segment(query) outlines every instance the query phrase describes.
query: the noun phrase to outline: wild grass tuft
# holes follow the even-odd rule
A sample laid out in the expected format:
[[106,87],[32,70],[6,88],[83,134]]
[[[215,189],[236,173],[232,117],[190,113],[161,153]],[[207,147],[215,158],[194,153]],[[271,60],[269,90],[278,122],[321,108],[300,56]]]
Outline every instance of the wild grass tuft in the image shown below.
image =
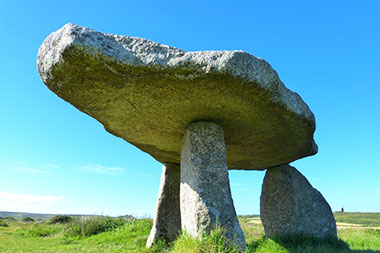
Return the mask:
[[174,242],[169,252],[194,252],[201,253],[205,252],[210,253],[219,253],[224,252],[233,253],[242,252],[242,249],[240,248],[232,242],[227,241],[225,237],[225,232],[222,228],[218,228],[202,235],[202,239],[198,238],[193,238],[184,231],[179,238]]
[[80,238],[87,237],[111,230],[121,226],[125,224],[126,220],[122,218],[101,217],[91,216],[84,216],[79,218],[74,219],[66,225],[64,234],[67,236],[76,237]]

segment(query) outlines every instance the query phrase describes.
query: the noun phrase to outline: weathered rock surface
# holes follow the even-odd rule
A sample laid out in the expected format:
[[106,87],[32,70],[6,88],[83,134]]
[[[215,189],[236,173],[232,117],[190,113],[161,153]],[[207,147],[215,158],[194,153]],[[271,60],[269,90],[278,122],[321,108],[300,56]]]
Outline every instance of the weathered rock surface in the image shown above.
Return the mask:
[[317,147],[313,139],[315,127],[314,116],[299,95],[287,89],[280,80],[277,74],[266,61],[242,51],[213,51],[189,52],[140,38],[107,34],[72,24],[67,24],[61,29],[48,36],[39,49],[37,65],[42,81],[57,95],[102,123],[106,130],[145,151],[162,163],[179,163],[182,138],[189,123],[202,120],[214,121],[223,127],[226,143],[228,169],[263,169],[288,162],[317,153]]
[[194,237],[201,236],[203,232],[207,232],[214,229],[218,226],[225,229],[227,239],[234,242],[242,248],[245,248],[245,243],[244,234],[237,218],[231,195],[226,157],[223,129],[217,124],[210,122],[197,122],[189,125],[184,137],[181,158],[181,182],[180,195],[181,217],[182,228],[190,235]]
[[162,170],[161,180],[158,198],[156,206],[155,215],[153,222],[153,226],[146,244],[147,247],[151,247],[156,240],[160,238],[168,242],[174,241],[180,233],[181,229],[180,199],[180,164],[164,164]]
[[336,223],[333,214],[329,205],[319,191],[313,188],[305,177],[293,167],[286,165],[282,165],[267,169],[262,188],[260,212],[262,221],[266,235],[271,238],[291,236],[295,234],[303,234],[320,238],[337,237]]

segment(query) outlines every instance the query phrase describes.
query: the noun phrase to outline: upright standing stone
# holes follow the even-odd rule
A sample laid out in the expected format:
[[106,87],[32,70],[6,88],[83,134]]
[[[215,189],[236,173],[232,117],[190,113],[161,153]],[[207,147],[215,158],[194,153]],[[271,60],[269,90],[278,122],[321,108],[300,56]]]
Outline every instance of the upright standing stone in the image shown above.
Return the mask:
[[146,244],[147,247],[151,247],[156,240],[160,238],[168,242],[174,241],[179,234],[181,229],[181,223],[180,204],[179,200],[180,186],[180,168],[179,164],[167,163],[163,165],[158,199],[156,204],[155,217],[153,222],[153,226]]
[[190,235],[194,237],[200,236],[203,232],[207,232],[219,226],[225,230],[227,240],[234,242],[242,248],[245,248],[245,241],[243,232],[239,224],[231,196],[226,155],[223,129],[216,123],[200,121],[190,124],[188,127],[184,137],[181,154],[181,182],[180,195],[181,217],[182,228]]
[[271,238],[280,237],[285,237],[297,234],[301,234],[321,238],[337,237],[336,223],[333,214],[329,205],[319,191],[313,188],[306,178],[299,172],[295,168],[288,165],[281,165],[267,169],[262,188],[261,201],[261,218],[264,228],[266,236]]

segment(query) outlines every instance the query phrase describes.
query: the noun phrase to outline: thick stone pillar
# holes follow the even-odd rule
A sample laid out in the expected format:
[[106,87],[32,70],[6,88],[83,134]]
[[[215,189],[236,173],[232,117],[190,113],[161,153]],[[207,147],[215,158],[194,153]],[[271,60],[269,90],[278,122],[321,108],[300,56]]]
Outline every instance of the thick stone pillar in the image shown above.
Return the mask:
[[180,188],[180,168],[179,164],[165,163],[162,168],[162,172],[158,198],[156,205],[155,216],[153,222],[153,226],[150,233],[146,246],[150,248],[159,237],[168,242],[174,241],[179,234],[181,229],[181,223],[180,204],[179,200]]
[[194,237],[201,236],[203,232],[207,232],[214,229],[218,226],[224,229],[227,240],[245,248],[245,243],[244,234],[241,228],[236,214],[231,195],[230,188],[223,129],[217,123],[200,121],[190,124],[187,129],[183,141],[181,153],[181,179],[180,196],[181,218],[182,228],[190,235]]
[[260,209],[261,217],[266,236],[271,238],[286,237],[299,234],[321,238],[337,238],[337,232],[336,223],[333,214],[329,205],[319,191],[313,188],[306,178],[295,168],[288,165],[282,165],[267,169],[262,189]]

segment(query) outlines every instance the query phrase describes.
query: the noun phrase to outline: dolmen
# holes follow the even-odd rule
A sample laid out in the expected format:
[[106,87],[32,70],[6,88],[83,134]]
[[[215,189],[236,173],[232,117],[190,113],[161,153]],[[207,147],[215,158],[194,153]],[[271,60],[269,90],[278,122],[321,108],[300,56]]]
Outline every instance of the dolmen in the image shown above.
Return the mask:
[[189,52],[141,38],[102,33],[73,24],[68,24],[48,36],[39,49],[37,64],[41,79],[51,91],[83,112],[98,120],[108,132],[123,139],[149,154],[163,164],[161,182],[152,230],[147,242],[148,248],[159,238],[169,242],[174,240],[183,229],[192,237],[200,237],[205,233],[217,227],[222,228],[229,243],[245,248],[244,234],[238,220],[231,195],[228,170],[267,170],[262,188],[261,203],[261,217],[266,235],[271,238],[303,234],[321,238],[337,236],[336,225],[330,206],[319,192],[313,188],[303,175],[288,164],[298,159],[316,154],[318,149],[313,138],[315,127],[314,115],[299,95],[286,88],[270,65],[264,60],[242,51],[207,51]]

